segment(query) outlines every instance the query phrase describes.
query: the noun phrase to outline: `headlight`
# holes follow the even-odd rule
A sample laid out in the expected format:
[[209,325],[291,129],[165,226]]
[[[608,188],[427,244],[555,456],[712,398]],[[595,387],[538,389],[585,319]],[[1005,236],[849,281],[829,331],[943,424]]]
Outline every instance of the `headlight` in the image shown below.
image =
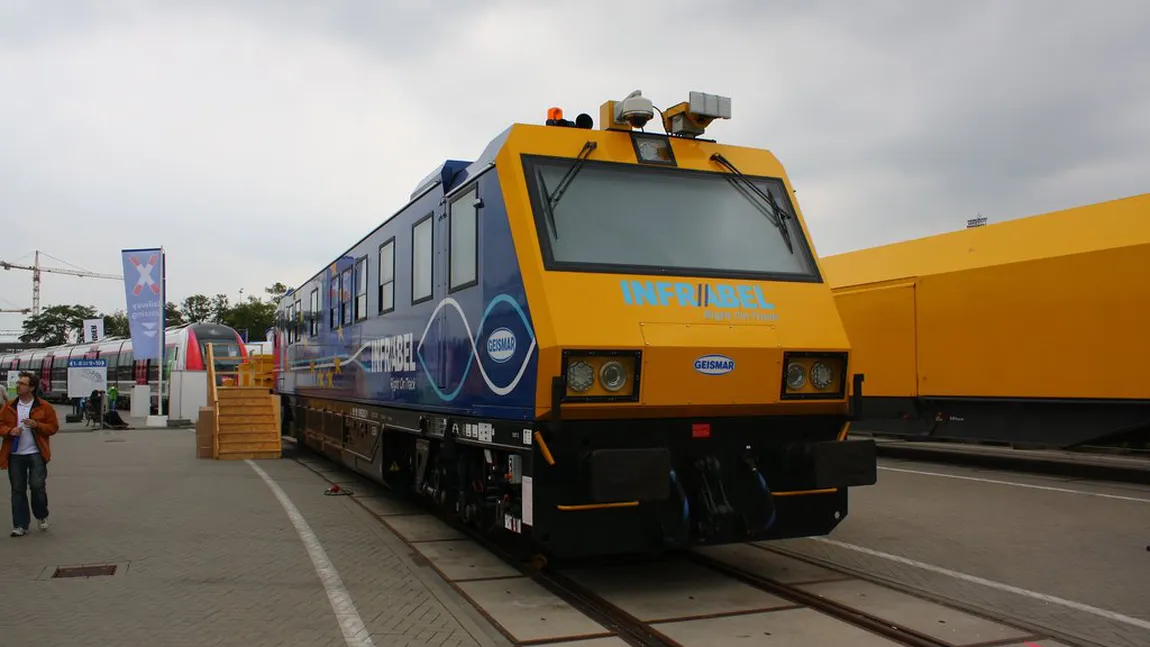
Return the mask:
[[626,384],[627,376],[626,370],[620,362],[612,360],[603,364],[599,372],[600,381],[603,387],[609,391],[613,392],[617,392]]
[[802,388],[806,381],[806,372],[802,365],[798,363],[790,363],[787,367],[786,379],[787,385],[790,389],[795,390]]
[[582,361],[575,361],[568,366],[567,377],[568,386],[571,390],[582,393],[586,391],[593,386],[595,371],[591,365]]
[[833,371],[828,365],[821,361],[814,363],[811,369],[810,376],[812,384],[819,390],[825,390],[831,385],[833,378]]
[[780,396],[781,400],[829,400],[846,398],[846,388],[845,377],[847,366],[847,352],[825,352],[812,351],[808,352],[784,352],[784,368]]
[[563,350],[562,355],[562,369],[566,377],[566,389],[564,402],[638,402],[641,359],[641,351],[605,350]]

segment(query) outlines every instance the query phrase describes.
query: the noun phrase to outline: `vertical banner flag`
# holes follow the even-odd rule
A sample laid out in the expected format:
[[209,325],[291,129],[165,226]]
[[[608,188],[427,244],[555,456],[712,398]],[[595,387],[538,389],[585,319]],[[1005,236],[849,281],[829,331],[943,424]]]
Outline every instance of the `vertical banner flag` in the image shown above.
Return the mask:
[[133,353],[135,360],[160,359],[160,351],[164,328],[165,297],[163,293],[164,261],[162,248],[122,250],[127,310]]
[[83,343],[87,344],[103,341],[104,337],[104,318],[86,319],[83,323]]

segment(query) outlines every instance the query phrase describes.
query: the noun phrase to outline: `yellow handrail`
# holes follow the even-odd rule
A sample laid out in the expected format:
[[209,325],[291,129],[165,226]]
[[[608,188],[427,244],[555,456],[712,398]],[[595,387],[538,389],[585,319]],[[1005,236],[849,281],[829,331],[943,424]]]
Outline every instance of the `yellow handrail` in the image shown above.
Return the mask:
[[206,353],[207,375],[209,395],[209,403],[213,410],[212,433],[212,455],[213,459],[219,459],[219,403],[216,379],[214,352],[212,343],[206,343]]

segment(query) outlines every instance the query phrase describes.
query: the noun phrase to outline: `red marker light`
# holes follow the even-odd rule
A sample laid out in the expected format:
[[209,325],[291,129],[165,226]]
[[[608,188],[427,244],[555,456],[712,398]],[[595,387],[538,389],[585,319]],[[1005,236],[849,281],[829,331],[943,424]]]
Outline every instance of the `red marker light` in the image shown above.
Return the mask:
[[692,438],[709,438],[711,434],[711,427],[709,423],[692,423]]

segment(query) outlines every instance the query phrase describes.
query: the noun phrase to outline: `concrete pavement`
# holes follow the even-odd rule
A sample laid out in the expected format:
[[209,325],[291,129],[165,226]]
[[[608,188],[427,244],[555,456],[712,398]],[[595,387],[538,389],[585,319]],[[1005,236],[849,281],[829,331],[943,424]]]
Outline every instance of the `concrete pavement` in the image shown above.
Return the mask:
[[[2,537],[0,568],[0,645],[236,645],[348,645],[327,591],[292,521],[268,484],[245,462],[196,459],[193,430],[143,429],[134,431],[57,434],[48,478],[52,530],[17,538]],[[298,509],[350,595],[371,642],[362,637],[354,644],[421,647],[491,647],[506,642],[427,567],[415,565],[407,548],[370,515],[344,497],[324,496],[326,482],[295,462],[282,460],[257,463]],[[116,564],[115,574],[83,578],[52,578],[56,568],[94,564]]]

